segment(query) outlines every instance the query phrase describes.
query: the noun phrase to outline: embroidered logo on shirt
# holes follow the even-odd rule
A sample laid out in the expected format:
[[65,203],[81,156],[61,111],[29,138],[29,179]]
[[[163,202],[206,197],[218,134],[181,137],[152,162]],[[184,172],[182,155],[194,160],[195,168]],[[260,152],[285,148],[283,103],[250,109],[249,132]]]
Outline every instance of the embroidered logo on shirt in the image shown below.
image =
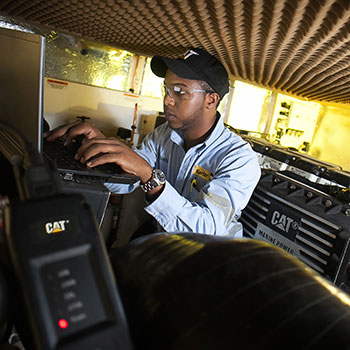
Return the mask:
[[207,170],[197,165],[195,165],[193,172],[193,174],[198,176],[202,178],[207,181],[209,181],[211,176],[211,173]]

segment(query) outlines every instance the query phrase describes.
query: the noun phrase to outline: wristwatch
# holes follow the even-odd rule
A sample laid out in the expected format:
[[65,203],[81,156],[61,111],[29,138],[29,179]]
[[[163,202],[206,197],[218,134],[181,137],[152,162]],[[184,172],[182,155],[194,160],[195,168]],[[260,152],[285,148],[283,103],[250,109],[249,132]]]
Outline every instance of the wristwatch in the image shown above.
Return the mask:
[[153,169],[151,179],[146,182],[143,184],[141,184],[141,189],[142,187],[143,191],[147,193],[148,192],[155,188],[164,184],[165,184],[166,180],[165,175],[161,170],[157,169]]

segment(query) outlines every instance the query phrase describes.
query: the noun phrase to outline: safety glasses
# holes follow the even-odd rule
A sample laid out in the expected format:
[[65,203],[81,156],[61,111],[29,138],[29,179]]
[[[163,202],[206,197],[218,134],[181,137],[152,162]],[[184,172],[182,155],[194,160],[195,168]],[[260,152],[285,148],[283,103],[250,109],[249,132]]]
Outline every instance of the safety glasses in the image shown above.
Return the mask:
[[188,88],[183,86],[175,85],[168,86],[164,84],[163,85],[163,96],[164,98],[167,94],[168,95],[173,99],[180,100],[178,101],[185,100],[190,100],[193,96],[194,93],[211,93],[215,92],[211,90],[198,89]]

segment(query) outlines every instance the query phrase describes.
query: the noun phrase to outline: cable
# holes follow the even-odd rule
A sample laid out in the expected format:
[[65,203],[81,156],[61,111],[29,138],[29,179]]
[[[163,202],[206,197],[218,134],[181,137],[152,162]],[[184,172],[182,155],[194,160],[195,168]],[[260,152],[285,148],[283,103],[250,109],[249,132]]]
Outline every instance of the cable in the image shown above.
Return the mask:
[[21,201],[38,198],[41,198],[54,195],[62,192],[62,186],[57,172],[53,164],[45,161],[34,145],[28,141],[22,133],[4,122],[0,120],[0,147],[0,151],[7,159],[11,163],[16,181],[19,197]]
[[11,164],[15,165],[23,162],[27,166],[42,164],[43,160],[41,156],[33,144],[29,142],[21,132],[4,122],[0,120],[0,132],[3,137],[0,145],[2,153],[7,157]]

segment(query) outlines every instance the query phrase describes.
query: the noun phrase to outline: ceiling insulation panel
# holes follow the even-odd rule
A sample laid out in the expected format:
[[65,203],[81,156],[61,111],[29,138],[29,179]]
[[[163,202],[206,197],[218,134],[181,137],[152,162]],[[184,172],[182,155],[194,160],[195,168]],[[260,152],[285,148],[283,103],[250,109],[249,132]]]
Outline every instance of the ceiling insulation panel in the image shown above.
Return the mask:
[[136,53],[150,56],[158,54],[176,57],[183,54],[188,47],[202,47],[219,58],[228,70],[232,79],[238,79],[280,92],[315,101],[350,104],[350,0],[344,0],[182,0],[45,0],[1,0],[0,5],[0,15],[23,20],[27,22],[101,42]]

